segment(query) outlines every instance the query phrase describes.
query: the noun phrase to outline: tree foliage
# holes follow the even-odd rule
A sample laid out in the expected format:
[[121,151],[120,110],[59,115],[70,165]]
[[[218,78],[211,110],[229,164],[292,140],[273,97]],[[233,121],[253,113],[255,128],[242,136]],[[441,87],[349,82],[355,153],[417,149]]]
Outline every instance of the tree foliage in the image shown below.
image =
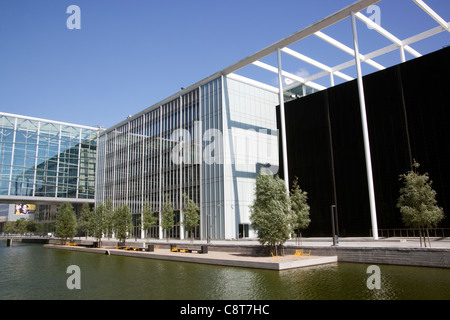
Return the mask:
[[27,232],[35,232],[37,229],[37,225],[34,219],[27,219],[21,218],[15,221],[7,221],[5,225],[5,233],[12,233],[23,234]]
[[167,241],[169,241],[169,230],[173,228],[174,226],[174,213],[172,205],[170,199],[170,197],[167,193],[165,196],[165,201],[163,205],[163,208],[161,216],[161,227],[165,230],[166,234]]
[[118,238],[120,242],[125,242],[125,241],[131,233],[132,227],[132,215],[128,206],[129,205],[119,205],[114,212],[114,228],[117,240]]
[[259,241],[262,245],[267,245],[278,255],[278,247],[288,240],[292,231],[292,225],[291,227],[292,217],[290,207],[290,202],[284,182],[278,176],[266,175],[259,173],[256,180],[255,199],[253,204],[250,208],[251,213],[250,220],[258,235]]
[[[158,224],[160,218],[153,213],[151,206],[147,203],[146,202],[143,208],[143,229],[148,231],[150,228]],[[149,234],[147,231],[147,235]]]
[[405,174],[400,175],[400,179],[403,183],[403,186],[400,190],[400,196],[397,205],[402,215],[402,221],[407,227],[418,228],[422,235],[422,229],[426,229],[434,227],[444,218],[444,213],[442,208],[437,205],[436,194],[432,187],[432,182],[429,178],[428,173],[422,174],[418,173],[419,164],[415,161],[410,171]]
[[183,210],[185,217],[183,224],[185,227],[186,231],[189,231],[191,235],[191,241],[193,241],[194,232],[193,232],[195,228],[199,225],[200,216],[199,215],[200,210],[193,200],[188,197],[188,196],[189,195],[183,194],[183,196],[185,203]]
[[90,207],[88,203],[83,203],[81,209],[80,215],[78,221],[78,227],[80,231],[85,233],[86,239],[88,236],[91,232],[91,228],[90,221],[92,213]]
[[64,203],[60,205],[59,210],[56,217],[55,230],[57,236],[65,241],[70,238],[71,240],[75,236],[77,228],[77,221],[75,213],[73,207],[70,203]]
[[89,220],[89,225],[90,235],[95,238],[96,238],[99,244],[100,247],[101,243],[101,239],[103,235],[105,228],[105,211],[106,209],[104,204],[100,203],[101,204],[97,205],[91,213],[91,216]]
[[114,229],[114,214],[113,203],[111,199],[107,199],[105,203],[104,204],[104,208],[103,215],[104,213],[103,224],[103,233],[107,235],[108,239],[110,239],[110,237],[113,233]]
[[308,196],[306,191],[302,191],[300,187],[298,181],[297,176],[294,181],[290,192],[290,196],[292,215],[292,228],[296,231],[297,237],[300,235],[300,230],[308,227],[311,221],[310,216],[309,218],[310,212],[310,207],[308,204]]

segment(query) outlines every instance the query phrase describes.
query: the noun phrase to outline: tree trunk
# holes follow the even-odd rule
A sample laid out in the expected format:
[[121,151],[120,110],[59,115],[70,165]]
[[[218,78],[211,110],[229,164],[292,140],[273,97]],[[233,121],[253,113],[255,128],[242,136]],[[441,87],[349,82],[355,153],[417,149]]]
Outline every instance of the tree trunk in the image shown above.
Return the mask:
[[431,248],[431,244],[429,235],[429,231],[427,227],[426,231],[429,245],[430,249]]
[[[422,229],[419,225],[419,234],[420,244],[421,248],[423,246],[422,243]],[[424,244],[425,248],[426,246],[426,241]]]

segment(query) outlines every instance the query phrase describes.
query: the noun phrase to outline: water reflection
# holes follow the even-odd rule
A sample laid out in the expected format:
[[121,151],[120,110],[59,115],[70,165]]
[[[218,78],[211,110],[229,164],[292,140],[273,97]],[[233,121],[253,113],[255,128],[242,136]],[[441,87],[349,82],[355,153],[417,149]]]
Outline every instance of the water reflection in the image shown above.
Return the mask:
[[[381,265],[381,290],[368,290],[366,283],[368,276],[366,272],[369,265],[361,264],[339,263],[278,272],[276,271],[203,265],[197,264],[63,251],[46,249],[38,245],[17,244],[9,248],[0,242],[0,299],[140,299],[155,300],[159,299],[204,300],[259,300],[280,299],[284,300],[349,299],[450,299],[450,270],[446,269],[390,266]],[[69,265],[78,265],[81,270],[81,290],[70,290],[65,286],[68,275],[65,271]]]

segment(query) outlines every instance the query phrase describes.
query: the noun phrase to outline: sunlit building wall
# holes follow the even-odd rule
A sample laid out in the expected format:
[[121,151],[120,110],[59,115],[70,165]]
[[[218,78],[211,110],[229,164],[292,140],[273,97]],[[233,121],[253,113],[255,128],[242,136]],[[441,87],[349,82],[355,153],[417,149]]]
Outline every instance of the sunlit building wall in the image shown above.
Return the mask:
[[[98,203],[112,200],[115,207],[126,203],[133,213],[136,236],[147,236],[138,228],[144,205],[149,205],[156,216],[160,217],[167,194],[175,212],[176,225],[170,232],[171,237],[183,239],[188,236],[183,227],[184,193],[200,207],[200,224],[194,234],[197,239],[229,239],[252,236],[249,217],[249,205],[253,203],[256,174],[263,167],[272,168],[276,171],[278,167],[278,139],[275,110],[279,98],[275,91],[254,86],[238,79],[218,75],[195,85],[127,119],[102,133],[99,138],[96,197]],[[157,226],[152,229],[149,236],[161,238],[165,236],[161,227]]]

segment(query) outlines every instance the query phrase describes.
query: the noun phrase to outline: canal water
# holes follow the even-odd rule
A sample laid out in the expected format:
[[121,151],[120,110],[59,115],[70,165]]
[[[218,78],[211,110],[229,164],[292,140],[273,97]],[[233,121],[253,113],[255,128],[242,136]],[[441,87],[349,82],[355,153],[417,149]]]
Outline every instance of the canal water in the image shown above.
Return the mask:
[[[12,247],[7,247],[5,242],[0,242],[0,299],[90,299],[201,300],[291,300],[352,299],[363,300],[450,299],[450,269],[444,269],[380,265],[380,289],[368,289],[367,281],[371,274],[367,273],[368,264],[339,263],[284,271],[276,271],[206,265],[86,253],[47,249],[41,245],[14,243]],[[67,282],[72,273],[67,273],[67,268],[73,264],[79,267],[80,289],[68,289]]]

